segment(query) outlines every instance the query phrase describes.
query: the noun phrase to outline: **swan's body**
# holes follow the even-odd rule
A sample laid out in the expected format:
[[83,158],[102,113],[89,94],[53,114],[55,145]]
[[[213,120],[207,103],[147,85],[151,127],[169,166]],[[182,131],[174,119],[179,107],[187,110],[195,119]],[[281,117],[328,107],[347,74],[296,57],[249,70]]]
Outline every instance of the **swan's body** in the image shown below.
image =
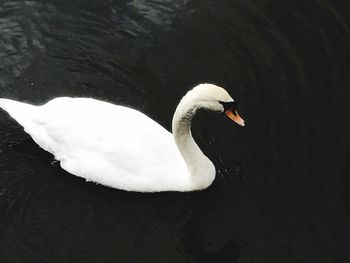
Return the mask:
[[[75,98],[63,97],[54,99],[41,106],[37,106],[6,99],[0,99],[0,107],[9,113],[24,129],[40,147],[53,154],[55,159],[59,160],[62,168],[70,173],[88,180],[111,187],[131,191],[149,192],[168,191],[189,191],[207,188],[215,178],[215,168],[213,164],[202,152],[194,141],[191,135],[191,121],[197,109],[203,107],[203,99],[207,100],[211,96],[218,97],[218,101],[229,102],[233,101],[226,91],[214,85],[202,84],[191,91],[182,99],[174,115],[173,124],[174,136],[157,123],[142,113],[133,109],[89,98]],[[222,111],[224,107],[220,104],[215,106]]]

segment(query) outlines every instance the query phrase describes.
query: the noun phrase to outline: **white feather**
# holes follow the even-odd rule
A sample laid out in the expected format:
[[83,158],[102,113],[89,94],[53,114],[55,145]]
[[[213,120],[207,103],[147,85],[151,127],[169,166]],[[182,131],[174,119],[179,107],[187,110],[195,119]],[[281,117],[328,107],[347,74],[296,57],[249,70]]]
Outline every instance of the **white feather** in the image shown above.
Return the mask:
[[190,91],[182,100],[177,108],[173,121],[174,136],[160,125],[141,112],[133,109],[89,98],[75,98],[63,97],[54,99],[41,106],[35,106],[7,99],[0,99],[0,107],[7,111],[12,118],[16,120],[40,147],[53,154],[56,159],[60,161],[61,167],[70,173],[88,180],[111,187],[131,191],[151,192],[164,191],[187,191],[203,189],[209,186],[215,178],[215,167],[194,142],[190,131],[192,118],[197,108],[203,107],[222,112],[222,107],[217,101],[231,101],[232,99],[225,90],[214,85],[202,84]]

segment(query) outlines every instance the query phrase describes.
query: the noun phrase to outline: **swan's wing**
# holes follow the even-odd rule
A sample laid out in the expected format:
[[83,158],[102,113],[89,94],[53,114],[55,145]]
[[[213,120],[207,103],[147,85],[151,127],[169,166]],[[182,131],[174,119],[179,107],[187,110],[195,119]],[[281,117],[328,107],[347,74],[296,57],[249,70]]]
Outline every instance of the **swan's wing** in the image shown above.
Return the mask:
[[177,177],[176,183],[182,175],[185,181],[186,168],[184,162],[177,149],[172,134],[157,123],[142,113],[132,109],[86,98],[58,98],[40,107],[33,119],[33,125],[26,130],[41,147],[51,152],[60,161],[63,168],[69,172],[92,181],[118,188],[130,190],[139,190],[128,188],[124,185],[139,186],[145,191],[144,184],[157,185],[168,184]]
[[[78,149],[89,151],[98,151],[102,153],[108,154],[120,152],[123,156],[134,157],[156,158],[151,154],[145,154],[145,153],[164,151],[161,159],[167,158],[173,154],[172,150],[177,150],[171,133],[170,133],[160,125],[142,113],[133,109],[121,106],[114,105],[92,99],[76,98],[61,98],[44,105],[40,115],[35,122],[44,129],[56,145],[54,147],[59,155],[62,150],[70,151]],[[156,156],[158,161],[160,156]]]

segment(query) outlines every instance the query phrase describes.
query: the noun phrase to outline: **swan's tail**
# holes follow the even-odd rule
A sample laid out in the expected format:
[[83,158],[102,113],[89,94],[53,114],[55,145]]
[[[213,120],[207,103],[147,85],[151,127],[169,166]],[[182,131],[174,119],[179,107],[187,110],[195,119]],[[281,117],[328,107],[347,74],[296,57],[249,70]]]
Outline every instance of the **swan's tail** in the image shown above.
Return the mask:
[[11,117],[17,121],[20,125],[25,126],[26,122],[31,120],[33,116],[34,109],[37,107],[29,104],[16,101],[13,100],[0,98],[0,108],[1,108],[7,112]]

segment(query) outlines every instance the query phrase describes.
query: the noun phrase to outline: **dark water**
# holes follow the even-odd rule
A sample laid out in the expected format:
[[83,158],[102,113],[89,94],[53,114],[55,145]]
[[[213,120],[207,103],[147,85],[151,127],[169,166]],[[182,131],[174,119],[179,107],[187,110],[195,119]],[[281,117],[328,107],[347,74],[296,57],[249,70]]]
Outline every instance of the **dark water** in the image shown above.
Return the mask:
[[88,183],[65,172],[56,164],[51,164],[52,157],[37,146],[21,128],[4,113],[0,111],[0,262],[237,262],[241,263],[274,262],[350,262],[350,228],[349,127],[349,97],[345,94],[350,85],[350,1],[316,0],[305,1],[277,0],[233,1],[177,0],[87,1],[79,0],[4,1],[0,2],[0,96],[35,103],[42,103],[57,96],[85,96],[98,98],[140,109],[169,129],[172,115],[178,101],[186,90],[201,82],[211,82],[225,87],[240,103],[240,111],[248,126],[242,129],[215,114],[204,112],[195,120],[193,132],[203,150],[214,162],[218,170],[217,178],[209,190],[193,193],[170,193],[144,194],[123,192]]

